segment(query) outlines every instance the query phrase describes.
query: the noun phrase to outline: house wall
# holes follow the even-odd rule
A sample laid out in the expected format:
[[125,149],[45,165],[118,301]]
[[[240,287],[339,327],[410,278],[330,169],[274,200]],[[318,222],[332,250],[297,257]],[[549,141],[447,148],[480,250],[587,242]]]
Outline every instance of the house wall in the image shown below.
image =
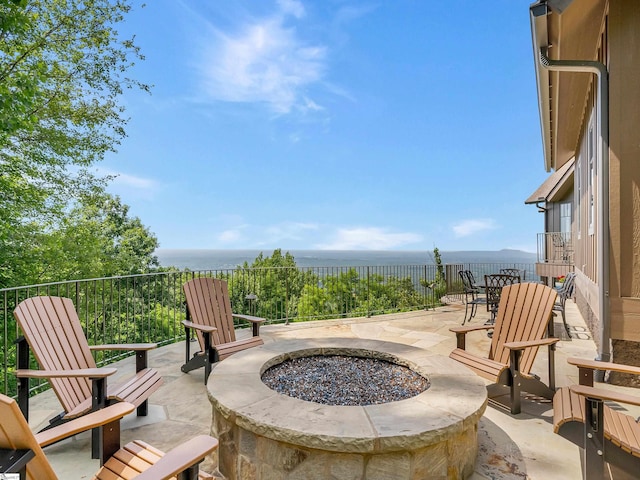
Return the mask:
[[593,202],[597,205],[597,179],[590,180],[590,166],[589,157],[593,154],[594,144],[596,109],[593,80],[591,86],[583,115],[584,122],[576,156],[576,167],[574,175],[574,227],[573,231],[574,241],[574,261],[576,277],[576,305],[598,345],[601,337],[595,332],[600,332],[603,324],[598,316],[599,308],[599,292],[597,282],[597,238],[595,234],[597,230],[597,219],[594,211],[588,212],[591,208],[591,196],[593,196]]
[[610,296],[611,300],[611,338],[635,341],[631,347],[640,350],[636,342],[640,341],[640,111],[640,3],[636,0],[610,0],[608,45],[609,49],[610,109],[610,208],[611,252]]
[[[561,232],[561,204],[566,203],[573,203],[573,189],[561,200],[546,203],[547,210],[545,213],[545,232]],[[571,215],[575,217],[575,210]]]

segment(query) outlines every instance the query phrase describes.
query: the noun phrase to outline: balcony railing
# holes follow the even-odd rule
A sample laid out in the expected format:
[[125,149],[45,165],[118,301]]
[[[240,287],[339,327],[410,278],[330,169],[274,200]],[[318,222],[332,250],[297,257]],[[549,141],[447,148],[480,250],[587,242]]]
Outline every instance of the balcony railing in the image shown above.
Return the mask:
[[[267,323],[279,323],[372,315],[431,308],[439,305],[442,297],[461,293],[462,289],[458,281],[458,270],[471,269],[479,282],[486,273],[495,273],[504,268],[517,268],[526,271],[526,280],[534,280],[533,264],[499,264],[467,264],[445,265],[441,267],[446,280],[438,283],[437,265],[402,265],[396,266],[243,268],[201,271],[175,271],[118,277],[78,280],[0,289],[0,392],[12,396],[16,395],[16,380],[13,373],[16,368],[16,340],[20,333],[12,314],[16,305],[26,298],[37,295],[64,296],[72,299],[90,344],[154,342],[163,345],[184,339],[185,334],[181,321],[186,317],[182,284],[197,276],[213,276],[227,280],[234,312],[267,317]],[[109,356],[103,352],[96,360],[100,366],[120,359],[123,354],[117,352]],[[36,384],[32,379],[32,392],[47,388],[47,383]],[[32,359],[32,368],[37,368],[37,363]]]
[[548,232],[537,234],[537,253],[538,263],[562,264],[569,265],[573,265],[574,261],[574,251],[573,240],[571,232]]

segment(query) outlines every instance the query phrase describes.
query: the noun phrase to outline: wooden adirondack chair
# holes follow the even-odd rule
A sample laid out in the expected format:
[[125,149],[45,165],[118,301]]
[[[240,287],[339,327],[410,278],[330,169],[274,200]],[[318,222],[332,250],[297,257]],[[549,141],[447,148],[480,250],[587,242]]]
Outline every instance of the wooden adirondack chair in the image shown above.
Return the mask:
[[[450,329],[457,336],[457,348],[451,352],[450,357],[469,367],[479,375],[493,382],[496,386],[509,387],[510,394],[511,413],[518,414],[521,410],[520,394],[522,390],[550,399],[555,394],[554,360],[554,351],[557,338],[553,338],[553,324],[550,320],[557,295],[554,289],[537,283],[519,283],[503,287],[494,325],[458,327]],[[492,341],[487,357],[474,354],[466,350],[466,334],[473,331],[493,329]],[[549,387],[530,373],[538,348],[546,345],[549,349]]]
[[575,358],[569,358],[568,363],[579,368],[579,385],[559,388],[553,398],[554,415],[553,420],[554,432],[564,437],[583,449],[584,460],[583,465],[583,479],[590,480],[607,478],[605,462],[615,466],[635,478],[640,470],[640,425],[637,419],[625,413],[624,409],[602,403],[608,401],[631,405],[640,406],[640,397],[617,392],[610,389],[594,388],[594,370],[605,370],[640,375],[640,367]]
[[97,480],[124,480],[133,479],[144,480],[175,479],[177,474],[181,474],[180,479],[214,479],[211,475],[198,471],[198,464],[211,452],[217,448],[219,442],[214,438],[205,435],[193,438],[166,454],[141,441],[132,441],[120,449],[119,422],[122,417],[135,409],[135,405],[124,402],[107,407],[101,410],[73,420],[36,435],[32,433],[25,418],[14,400],[0,393],[0,478],[4,478],[4,473],[20,473],[21,479],[34,480],[54,480],[58,478],[43,452],[42,447],[69,436],[69,432],[79,433],[101,425],[105,426],[104,431],[110,432],[105,447],[105,456],[101,458],[101,468],[93,478]]
[[[28,420],[29,378],[44,378],[49,381],[64,410],[61,414],[50,420],[49,428],[99,409],[111,403],[124,401],[136,405],[139,417],[148,414],[147,398],[163,384],[162,376],[155,370],[147,367],[147,351],[156,347],[156,344],[137,344],[89,346],[72,301],[68,298],[47,296],[35,296],[22,301],[13,312],[24,337],[18,340],[18,369],[15,373],[19,379],[18,390],[20,408]],[[106,378],[116,372],[116,368],[97,368],[91,350],[132,350],[136,352],[136,375],[121,383],[107,385]],[[29,370],[29,346],[40,367],[40,370]],[[95,445],[100,432],[95,431],[93,457],[97,458],[98,452]]]
[[[227,283],[222,280],[209,277],[200,277],[187,282],[183,286],[186,299],[187,312],[187,320],[182,322],[185,327],[186,339],[186,347],[185,364],[180,368],[185,373],[201,367],[205,367],[204,382],[206,383],[213,364],[235,353],[265,343],[259,336],[259,325],[267,319],[253,316],[232,313]],[[233,317],[251,322],[253,336],[246,339],[236,340]],[[190,352],[191,329],[196,331],[201,350],[191,357]]]

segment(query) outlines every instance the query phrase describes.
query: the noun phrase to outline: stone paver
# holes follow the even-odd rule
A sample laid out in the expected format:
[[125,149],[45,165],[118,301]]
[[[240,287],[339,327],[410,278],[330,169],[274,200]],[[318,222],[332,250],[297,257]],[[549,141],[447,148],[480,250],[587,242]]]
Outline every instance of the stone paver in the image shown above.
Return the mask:
[[[478,455],[471,480],[531,479],[536,480],[581,478],[579,448],[552,432],[552,408],[549,402],[525,397],[522,403],[522,414],[512,415],[498,404],[490,402],[479,423],[478,438]],[[163,387],[151,397],[150,416],[146,418],[126,417],[122,427],[122,442],[142,439],[166,451],[193,435],[208,434],[211,428],[211,409],[201,369],[183,375],[179,370],[184,360],[184,345],[180,343],[157,349],[150,355],[149,364],[159,369],[165,380]],[[438,354],[447,356],[455,346],[455,336],[447,329],[460,324],[465,310],[458,305],[449,305],[435,310],[386,315],[368,318],[335,320],[285,325],[268,325],[260,329],[266,345],[277,352],[279,341],[284,339],[341,337],[385,340],[424,349],[429,355]],[[69,480],[88,478],[98,469],[97,461],[90,459],[89,434],[82,434],[49,447],[45,451],[60,478]],[[556,383],[559,387],[577,382],[577,370],[565,362],[570,355],[593,359],[596,354],[595,344],[584,331],[584,323],[573,303],[567,302],[567,321],[580,338],[559,342],[556,353]],[[49,391],[31,399],[32,425],[35,430],[49,416],[59,412],[58,399]],[[490,340],[481,333],[470,337],[467,344],[469,349],[486,354]],[[539,351],[533,371],[546,380],[546,350]],[[133,370],[133,359],[125,359],[118,375],[129,375]],[[472,323],[484,323],[487,315],[481,310]],[[384,465],[371,465],[371,469],[379,469],[382,478],[397,478],[384,476]],[[212,466],[208,460],[202,467],[206,470]],[[340,478],[338,466],[334,466],[336,478]],[[345,462],[360,460],[345,457]],[[561,326],[561,321],[557,318],[556,325]]]

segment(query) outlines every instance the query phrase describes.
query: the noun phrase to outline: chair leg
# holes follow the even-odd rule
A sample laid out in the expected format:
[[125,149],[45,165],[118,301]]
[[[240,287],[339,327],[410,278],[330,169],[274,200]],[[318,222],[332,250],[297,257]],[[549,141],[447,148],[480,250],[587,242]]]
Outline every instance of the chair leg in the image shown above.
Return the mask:
[[[469,295],[465,294],[465,313],[463,318],[462,327],[467,321],[467,315],[469,307],[469,303],[468,296]],[[470,321],[472,317],[470,315],[469,320]]]
[[510,350],[510,374],[511,378],[510,393],[511,414],[517,414],[521,413],[521,392],[522,386],[519,368],[520,359],[522,352],[521,350]]
[[477,304],[475,301],[475,299],[473,299],[471,307],[471,313],[469,318],[469,322],[472,318],[474,318],[477,312]]
[[[106,394],[107,390],[106,385],[106,378],[94,378],[92,381],[92,411],[98,411],[106,406]],[[103,452],[103,445],[104,439],[103,432],[104,426],[100,426],[92,429],[92,459],[100,459]]]
[[564,310],[564,306],[561,311],[563,324],[566,331],[570,338],[570,329],[566,321],[565,308]]
[[148,400],[145,400],[137,407],[136,412],[137,416],[147,416],[148,414]]
[[583,480],[598,480],[605,479],[604,442],[603,403],[602,399],[595,399],[586,397],[585,402],[584,448],[583,450],[584,462]]

